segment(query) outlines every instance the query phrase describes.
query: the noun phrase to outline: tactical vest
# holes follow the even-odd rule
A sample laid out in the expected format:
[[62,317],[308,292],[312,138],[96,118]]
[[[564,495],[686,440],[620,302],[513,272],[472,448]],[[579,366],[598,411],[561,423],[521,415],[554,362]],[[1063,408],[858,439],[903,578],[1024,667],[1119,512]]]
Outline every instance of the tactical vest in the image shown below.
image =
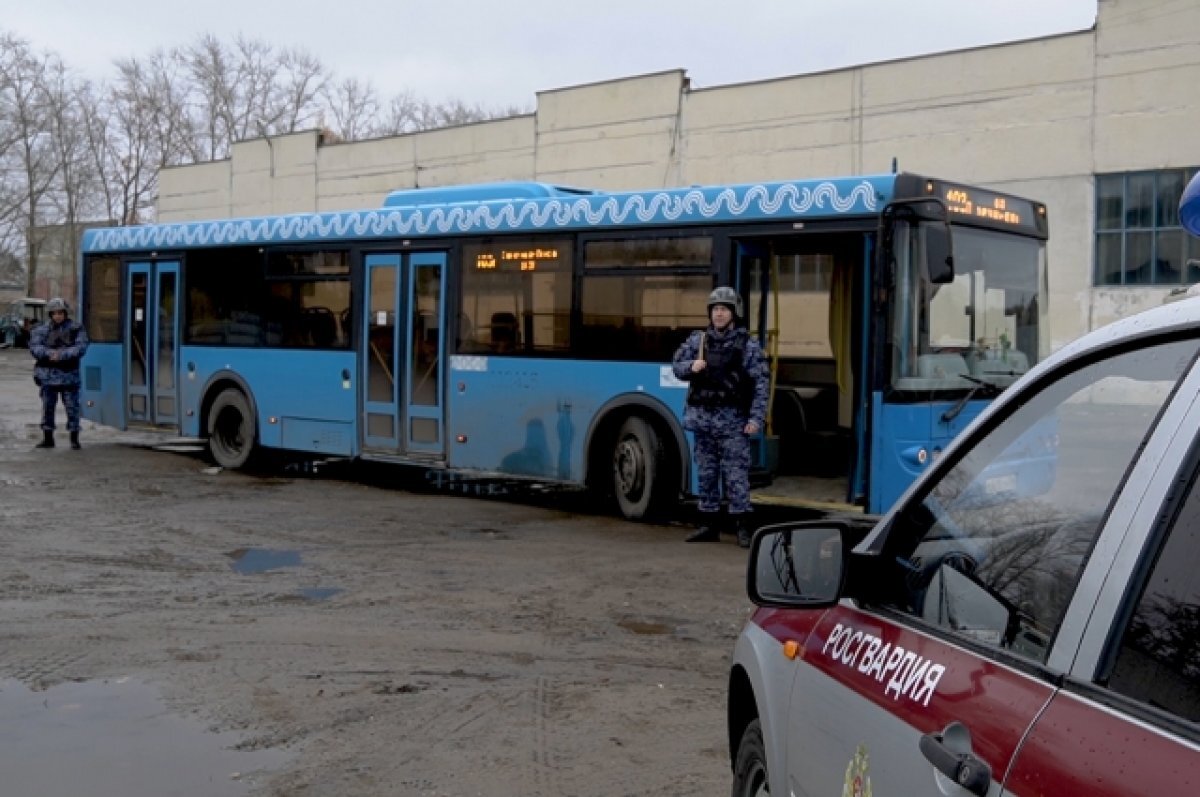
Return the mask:
[[743,329],[736,329],[730,339],[717,341],[710,337],[703,358],[707,364],[705,369],[693,375],[689,385],[687,401],[690,405],[709,408],[732,407],[748,413],[753,402],[755,382],[744,366],[744,355],[749,333]]
[[[75,345],[81,327],[75,322],[68,321],[58,327],[51,325],[44,344],[47,349],[61,349],[70,347]],[[65,371],[78,371],[80,366],[78,357],[67,360],[52,360],[48,358],[38,358],[36,362],[37,366]]]

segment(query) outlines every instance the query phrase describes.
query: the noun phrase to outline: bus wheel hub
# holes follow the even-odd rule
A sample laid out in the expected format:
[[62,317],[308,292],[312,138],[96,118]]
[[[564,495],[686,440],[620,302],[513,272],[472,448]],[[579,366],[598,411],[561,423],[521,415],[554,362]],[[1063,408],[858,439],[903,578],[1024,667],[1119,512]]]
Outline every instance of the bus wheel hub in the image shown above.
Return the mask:
[[641,489],[644,477],[645,469],[644,455],[640,446],[634,441],[626,440],[621,442],[617,449],[615,467],[618,488],[624,495],[630,495]]

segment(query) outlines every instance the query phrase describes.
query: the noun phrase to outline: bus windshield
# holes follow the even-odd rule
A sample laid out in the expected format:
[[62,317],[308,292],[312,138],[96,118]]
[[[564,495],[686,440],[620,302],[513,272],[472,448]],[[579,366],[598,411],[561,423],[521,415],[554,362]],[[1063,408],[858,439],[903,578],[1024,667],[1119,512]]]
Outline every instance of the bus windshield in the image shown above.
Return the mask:
[[954,279],[948,284],[933,284],[927,276],[924,229],[928,222],[898,226],[895,239],[895,299],[891,313],[891,388],[896,391],[923,393],[968,390],[983,384],[998,388],[1010,385],[1036,363],[1044,349],[1045,325],[1038,299],[1046,277],[1044,240],[961,226],[953,226]]

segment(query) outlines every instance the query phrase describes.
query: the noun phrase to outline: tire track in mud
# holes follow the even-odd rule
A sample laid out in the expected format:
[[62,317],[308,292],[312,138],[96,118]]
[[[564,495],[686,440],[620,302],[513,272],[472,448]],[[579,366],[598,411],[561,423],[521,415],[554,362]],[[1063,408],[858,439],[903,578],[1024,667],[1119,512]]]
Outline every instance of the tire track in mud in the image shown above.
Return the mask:
[[0,657],[0,680],[8,678],[18,680],[36,691],[66,681],[80,680],[87,669],[79,665],[87,656],[77,650],[48,650],[40,649],[33,657],[25,657],[18,651],[21,646],[19,637],[0,637],[0,644],[9,651]]

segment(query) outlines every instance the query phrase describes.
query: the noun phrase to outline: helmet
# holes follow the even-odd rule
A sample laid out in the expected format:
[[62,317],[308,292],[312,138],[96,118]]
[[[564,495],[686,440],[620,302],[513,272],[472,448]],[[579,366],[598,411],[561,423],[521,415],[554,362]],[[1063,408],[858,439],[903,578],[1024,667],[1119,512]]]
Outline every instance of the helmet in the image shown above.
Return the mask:
[[726,305],[732,308],[736,317],[743,317],[743,308],[741,298],[733,288],[726,286],[721,286],[713,290],[708,297],[707,308],[711,315],[711,310],[714,305]]
[[61,298],[56,297],[49,300],[46,305],[46,310],[47,314],[59,311],[69,312],[69,306],[65,300]]

